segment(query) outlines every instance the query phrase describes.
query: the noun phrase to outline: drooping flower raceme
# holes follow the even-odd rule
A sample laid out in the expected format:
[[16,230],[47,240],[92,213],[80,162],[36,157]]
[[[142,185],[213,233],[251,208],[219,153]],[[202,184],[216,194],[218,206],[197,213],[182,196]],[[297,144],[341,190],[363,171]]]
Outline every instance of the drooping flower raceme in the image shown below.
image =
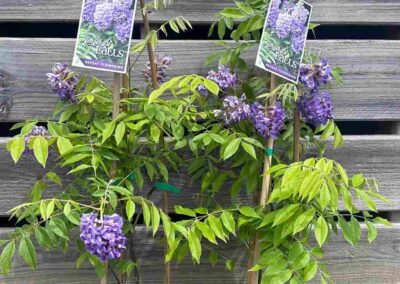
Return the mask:
[[96,9],[96,5],[98,1],[99,0],[86,0],[83,9],[83,14],[82,16],[83,20],[87,22],[92,23],[94,22],[94,14]]
[[312,92],[316,92],[322,84],[325,85],[332,80],[332,70],[329,64],[327,59],[322,59],[320,63],[316,64],[302,64],[300,67],[300,82],[307,88]]
[[80,236],[81,239],[84,243],[87,250],[93,255],[98,257],[103,262],[114,259],[118,259],[126,248],[126,238],[124,235],[122,230],[123,222],[122,218],[117,214],[110,216],[105,215],[102,221],[95,212],[91,214],[85,214],[81,217]]
[[57,93],[59,97],[62,101],[74,103],[76,102],[77,84],[79,80],[78,75],[73,75],[71,70],[66,63],[56,63],[52,69],[52,72],[46,74],[52,88],[53,92]]
[[292,24],[292,18],[289,12],[281,12],[278,16],[276,22],[275,31],[278,38],[282,40],[286,38],[290,35]]
[[118,41],[124,43],[130,40],[131,36],[131,30],[132,22],[132,18],[128,18],[127,20],[123,21],[120,23],[115,24],[116,38],[117,36]]
[[104,2],[97,4],[96,9],[93,16],[94,18],[94,24],[97,29],[97,30],[102,31],[106,30],[111,27],[113,19],[113,3],[109,3],[108,1],[104,1]]
[[[156,67],[157,73],[157,78],[158,84],[161,84],[165,82],[167,77],[167,72],[166,72],[170,67],[172,63],[172,57],[168,55],[156,55],[155,60]],[[144,78],[147,82],[151,82],[152,77],[151,72],[151,67],[150,62],[146,62],[146,67],[144,71],[142,71],[142,74]]]
[[224,120],[227,125],[235,123],[239,123],[239,122],[248,118],[250,114],[250,107],[245,101],[247,97],[243,94],[240,98],[233,96],[227,96],[223,101],[222,110],[215,110],[214,113],[215,116]]
[[280,102],[278,102],[273,106],[267,108],[267,111],[260,103],[256,102],[251,105],[251,113],[250,117],[258,133],[262,136],[266,138],[273,138],[273,139],[277,138],[279,134],[282,130],[284,126],[285,114]]
[[[207,78],[208,79],[213,81],[218,84],[219,88],[222,92],[225,92],[230,88],[234,87],[237,83],[237,77],[236,73],[231,72],[230,68],[222,65],[218,67],[218,71],[216,72],[213,70],[209,71]],[[200,85],[198,88],[199,92],[204,96],[207,96],[209,93],[205,86]]]
[[331,103],[330,96],[329,92],[325,92],[320,94],[318,93],[313,93],[309,95],[305,95],[301,96],[298,102],[298,107],[302,117],[306,122],[310,123],[316,127],[321,125],[325,125],[329,120],[333,119],[333,113],[332,115],[333,108]]
[[269,27],[274,28],[275,28],[276,24],[276,21],[278,17],[280,10],[279,8],[281,3],[281,0],[272,0],[269,12],[267,23]]

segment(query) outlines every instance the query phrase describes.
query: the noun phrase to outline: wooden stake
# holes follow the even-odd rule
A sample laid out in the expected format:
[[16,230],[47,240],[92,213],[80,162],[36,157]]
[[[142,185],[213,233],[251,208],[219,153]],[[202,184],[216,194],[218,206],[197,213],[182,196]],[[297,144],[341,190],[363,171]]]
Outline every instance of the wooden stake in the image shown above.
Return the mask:
[[[271,174],[264,174],[263,179],[261,191],[259,199],[259,204],[261,208],[265,208],[269,196],[271,181]],[[258,260],[260,253],[260,244],[256,236],[252,241],[250,245],[250,254],[248,264],[248,270],[255,266]],[[266,142],[266,148],[267,154],[264,159],[264,163],[263,172],[264,173],[271,168],[272,161],[273,139],[269,138]],[[259,271],[247,271],[247,284],[259,284]],[[274,90],[278,85],[277,75],[271,74],[270,91]],[[266,107],[275,105],[275,99],[271,98],[269,103]]]
[[[153,48],[150,42],[147,45],[148,55],[150,64],[153,90],[159,89],[158,79],[157,68],[155,60],[155,56]],[[171,268],[169,262],[165,262],[164,267],[164,284],[171,284]],[[150,30],[149,18],[147,11],[144,13],[142,12],[143,19],[143,23],[144,33],[147,36]],[[168,193],[164,191],[163,196],[163,210],[168,216],[168,210],[169,206],[168,203]],[[164,250],[166,254],[168,250],[168,241],[166,235],[164,238]],[[140,4],[142,11],[143,11],[145,4],[145,0],[139,0]],[[164,139],[163,135],[161,135],[160,140],[163,144]]]
[[300,161],[300,113],[297,107],[295,107],[294,112],[293,134],[293,161],[296,162]]
[[[113,105],[112,112],[112,119],[115,120],[118,116],[120,112],[120,101],[121,81],[121,74],[117,73],[114,73],[113,92],[113,97],[112,101]],[[111,179],[115,178],[116,174],[116,169],[117,165],[115,161],[114,160],[109,171],[109,178]],[[105,274],[99,283],[103,284],[107,284],[108,268],[108,263],[106,263],[105,266]]]

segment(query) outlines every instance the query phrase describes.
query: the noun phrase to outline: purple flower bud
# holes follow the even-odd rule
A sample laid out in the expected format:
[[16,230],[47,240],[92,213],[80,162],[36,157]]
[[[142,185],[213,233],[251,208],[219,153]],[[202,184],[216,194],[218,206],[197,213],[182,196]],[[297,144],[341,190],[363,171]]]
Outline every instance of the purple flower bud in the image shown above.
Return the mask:
[[[167,74],[166,72],[170,67],[172,63],[172,57],[168,55],[157,55],[155,59],[156,66],[157,72],[157,78],[158,84],[161,84],[165,82],[167,78]],[[142,73],[143,76],[146,82],[151,82],[152,76],[151,71],[151,67],[150,62],[146,62],[146,68]]]
[[330,98],[330,94],[327,91],[321,94],[313,93],[309,95],[305,95],[301,96],[298,102],[298,107],[302,117],[307,122],[317,127],[321,125],[325,125],[329,120],[333,119],[333,109]]
[[62,64],[57,62],[52,69],[52,73],[48,73],[46,74],[52,88],[53,92],[58,94],[59,98],[63,101],[67,102],[76,103],[76,97],[75,97],[77,90],[76,90],[79,79],[77,75],[71,75],[72,70],[68,68],[68,66],[66,63]]
[[263,106],[257,102],[256,102],[251,105],[251,113],[250,117],[258,133],[262,136],[266,138],[272,138],[274,139],[278,137],[284,126],[285,115],[282,107],[279,101],[274,105],[276,106],[268,107],[266,111]]
[[87,250],[93,255],[98,257],[100,261],[105,262],[112,259],[119,259],[126,248],[126,238],[124,235],[122,230],[123,222],[122,218],[117,214],[110,216],[105,215],[103,220],[97,219],[98,215],[95,213],[90,214],[86,214],[81,217],[80,238],[84,243]]
[[222,110],[215,110],[214,113],[216,117],[224,119],[225,123],[228,125],[235,123],[239,123],[239,122],[248,118],[250,114],[250,106],[245,103],[246,97],[244,94],[240,98],[233,96],[227,96],[223,101]]

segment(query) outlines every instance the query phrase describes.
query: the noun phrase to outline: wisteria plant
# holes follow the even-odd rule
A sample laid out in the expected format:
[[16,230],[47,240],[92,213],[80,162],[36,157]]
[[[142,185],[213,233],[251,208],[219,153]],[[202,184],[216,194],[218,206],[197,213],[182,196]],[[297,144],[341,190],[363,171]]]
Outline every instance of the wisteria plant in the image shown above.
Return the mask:
[[[0,260],[3,275],[10,272],[12,258],[18,245],[18,253],[30,267],[37,268],[33,238],[44,249],[67,248],[71,242],[76,240],[81,253],[76,266],[89,260],[102,280],[108,270],[112,270],[121,283],[133,269],[135,275],[140,264],[128,252],[139,217],[143,216],[144,223],[155,234],[162,227],[167,243],[165,262],[180,261],[189,256],[198,264],[206,253],[212,265],[223,258],[229,271],[234,269],[234,260],[219,251],[217,244],[235,239],[249,249],[248,283],[258,283],[259,273],[262,283],[297,283],[308,282],[318,275],[322,283],[331,282],[328,269],[323,262],[323,246],[338,230],[351,245],[357,244],[361,237],[360,220],[366,223],[370,243],[377,237],[376,223],[389,223],[374,214],[377,210],[373,197],[389,202],[378,193],[378,182],[359,173],[350,178],[339,162],[323,157],[326,143],[332,143],[335,148],[343,145],[343,139],[334,121],[329,89],[333,84],[342,84],[340,68],[330,66],[328,61],[311,49],[306,51],[298,85],[281,81],[276,88],[270,88],[271,76],[257,69],[246,59],[248,54],[256,52],[269,1],[245,0],[219,12],[211,31],[216,27],[220,38],[229,37],[232,41],[221,41],[205,63],[214,67],[207,76],[185,75],[165,79],[172,62],[168,55],[156,55],[151,51],[157,46],[157,32],[166,32],[166,26],[179,33],[191,25],[180,16],[154,31],[149,31],[145,40],[134,46],[132,52],[135,56],[147,49],[151,59],[142,74],[143,81],[151,83],[141,89],[123,85],[118,116],[113,109],[113,88],[96,77],[88,78],[71,71],[65,64],[57,64],[48,76],[52,89],[61,97],[54,113],[58,120],[47,121],[47,128],[38,125],[38,121],[16,124],[13,129],[21,128],[21,133],[10,141],[8,147],[15,162],[32,157],[49,170],[32,188],[30,201],[11,210],[14,217],[26,224],[14,232],[9,239],[1,242],[3,248]],[[198,207],[192,209],[177,204],[174,211],[185,219],[173,222],[165,212],[151,201],[151,192],[144,189],[146,183],[157,190],[168,185],[170,175],[185,170],[192,179],[200,182]],[[293,23],[299,20],[301,7],[293,6],[287,15],[277,14],[277,20]],[[268,199],[264,203],[261,194],[262,180],[272,178]],[[297,34],[296,25],[288,25],[284,28],[293,27],[285,36],[293,43]],[[221,191],[230,191],[231,202],[217,202]],[[273,0],[277,10],[293,1]],[[359,210],[355,204],[355,198],[361,199],[368,210]],[[264,171],[265,156],[273,161],[273,166]],[[47,193],[48,184],[55,184],[59,188]],[[49,156],[57,163],[49,169],[47,161]],[[265,143],[275,139],[275,151]],[[162,1],[155,1],[150,3],[154,9]],[[67,173],[68,181],[62,178],[63,171]]]

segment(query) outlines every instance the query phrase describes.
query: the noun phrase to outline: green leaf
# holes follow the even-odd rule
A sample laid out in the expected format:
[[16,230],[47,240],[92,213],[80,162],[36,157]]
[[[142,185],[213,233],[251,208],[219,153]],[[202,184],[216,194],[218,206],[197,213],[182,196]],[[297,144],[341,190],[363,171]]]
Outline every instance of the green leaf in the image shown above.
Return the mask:
[[220,90],[219,91],[219,86],[215,82],[208,79],[205,79],[204,81],[204,85],[212,94],[217,95],[218,95]]
[[23,237],[22,237],[20,241],[18,253],[21,257],[32,270],[36,270],[36,254],[34,246],[32,242],[29,237],[25,236]]
[[41,136],[37,136],[39,137],[36,137],[34,142],[33,147],[34,154],[38,162],[45,168],[46,166],[48,155],[48,142],[46,138]]
[[6,245],[0,257],[0,261],[2,272],[3,275],[7,276],[10,272],[11,271],[12,259],[14,255],[15,251],[15,241],[13,240]]
[[193,217],[196,217],[196,215],[195,211],[191,210],[192,209],[185,208],[180,205],[176,205],[175,208],[175,213],[182,215]]
[[313,261],[306,266],[306,267],[303,272],[303,277],[302,275],[303,280],[307,282],[314,278],[318,270],[318,266],[317,262]]
[[314,233],[317,241],[320,247],[322,247],[323,243],[326,241],[328,234],[329,229],[328,225],[325,220],[323,216],[320,216],[318,220],[315,222],[315,226]]
[[286,261],[280,260],[282,261],[277,261],[268,266],[265,272],[263,273],[266,275],[274,275],[278,274],[283,271],[283,270],[287,268],[288,264]]
[[241,10],[233,8],[226,8],[221,12],[220,13],[221,15],[228,18],[238,19],[242,18],[246,16]]
[[102,140],[102,144],[108,139],[110,138],[114,131],[115,127],[115,121],[113,121],[111,122],[106,124],[105,128],[104,129],[102,134],[103,136]]
[[144,200],[142,200],[142,209],[143,213],[144,221],[146,227],[149,227],[150,223],[151,217],[150,211],[148,206]]
[[259,219],[260,218],[259,216],[254,209],[254,208],[248,206],[244,206],[239,209],[239,212],[243,215],[247,217],[255,218]]
[[210,227],[206,224],[202,222],[196,222],[196,227],[202,234],[207,240],[214,244],[218,244],[216,240],[215,234],[212,231]]
[[152,211],[151,209],[152,215],[152,221],[153,237],[156,234],[160,224],[160,215],[157,207],[156,206],[152,206]]
[[200,263],[201,252],[202,252],[201,248],[201,244],[199,239],[196,234],[194,230],[193,229],[188,232],[188,241],[190,250],[192,255],[194,259],[197,263]]
[[123,139],[126,131],[126,126],[124,122],[122,120],[117,126],[115,132],[115,138],[117,145],[119,145]]
[[157,125],[153,124],[152,124],[150,129],[151,135],[151,137],[155,143],[159,143],[161,133],[160,129]]
[[299,255],[294,262],[292,266],[293,271],[294,270],[298,270],[302,269],[307,266],[310,260],[310,256],[308,252],[305,251]]
[[233,271],[234,267],[234,263],[233,261],[229,259],[229,260],[226,261],[225,265],[228,271]]
[[211,251],[209,255],[209,258],[208,258],[211,265],[215,266],[217,264],[218,260],[218,255],[215,251]]
[[315,213],[315,209],[311,208],[313,209],[309,209],[303,213],[299,216],[297,218],[294,224],[294,227],[293,234],[295,234],[305,229],[309,224],[314,217]]
[[25,141],[24,137],[18,137],[13,139],[10,145],[11,154],[12,158],[16,164],[18,162],[21,156],[25,149]]
[[54,172],[49,172],[46,174],[46,178],[50,181],[58,185],[62,185],[62,182],[60,177]]
[[292,205],[288,205],[278,210],[277,211],[275,219],[273,223],[273,227],[278,225],[286,221],[296,212],[299,207],[300,204],[290,204]]
[[242,142],[242,146],[245,151],[256,160],[257,160],[256,152],[254,146],[245,142]]
[[54,232],[57,235],[68,240],[68,236],[67,229],[65,224],[62,220],[53,218],[54,219],[51,219],[49,223],[49,227],[53,233]]
[[359,241],[361,238],[361,228],[359,223],[356,218],[355,218],[352,216],[349,224],[350,226],[351,233],[353,234],[354,244],[356,245]]
[[371,243],[376,239],[377,235],[377,230],[375,226],[372,222],[366,221],[366,223],[368,230],[368,239],[369,243]]
[[225,242],[226,242],[226,236],[221,223],[219,219],[212,215],[210,215],[207,219],[208,225],[209,225],[213,232],[217,237]]
[[239,148],[241,142],[241,138],[237,138],[233,140],[229,142],[229,143],[225,149],[223,156],[223,159],[226,160],[233,156],[237,151]]
[[72,149],[73,149],[73,146],[70,141],[66,138],[60,136],[60,137],[57,138],[57,146],[61,155],[63,155]]
[[126,204],[126,213],[128,220],[131,220],[135,212],[135,208],[136,208],[135,204],[132,200],[128,200]]
[[224,211],[221,216],[221,219],[223,224],[228,231],[234,235],[235,235],[235,221],[233,216],[231,212],[227,211]]

